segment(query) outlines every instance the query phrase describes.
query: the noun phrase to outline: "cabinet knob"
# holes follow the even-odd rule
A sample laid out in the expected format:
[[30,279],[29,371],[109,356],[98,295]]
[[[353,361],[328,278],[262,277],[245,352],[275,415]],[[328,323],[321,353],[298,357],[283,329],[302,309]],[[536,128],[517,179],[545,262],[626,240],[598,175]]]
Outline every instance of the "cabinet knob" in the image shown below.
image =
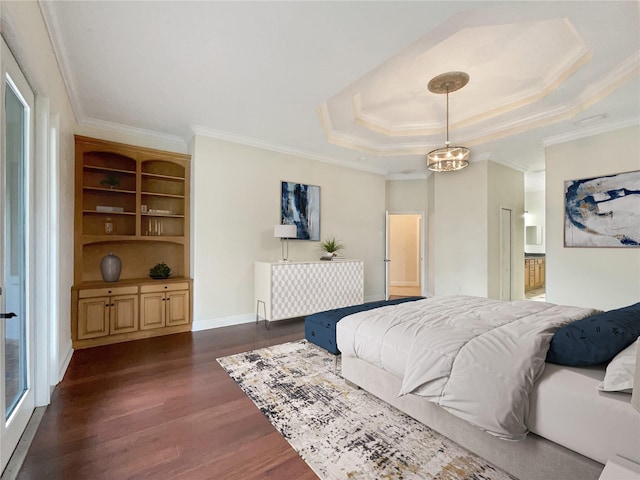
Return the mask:
[[165,285],[164,288],[167,289],[169,287]]
[[110,290],[107,292],[110,294],[113,292]]

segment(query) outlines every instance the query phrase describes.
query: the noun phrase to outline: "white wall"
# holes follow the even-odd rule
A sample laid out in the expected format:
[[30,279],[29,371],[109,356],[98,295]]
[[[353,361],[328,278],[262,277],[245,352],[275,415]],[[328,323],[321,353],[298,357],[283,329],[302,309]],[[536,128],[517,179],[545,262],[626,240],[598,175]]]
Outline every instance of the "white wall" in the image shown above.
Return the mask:
[[487,187],[488,243],[488,298],[500,299],[501,285],[501,268],[500,255],[501,251],[500,232],[500,209],[504,207],[511,210],[511,270],[512,300],[524,299],[524,251],[522,247],[524,240],[524,173],[495,162],[488,161],[487,166],[488,170],[487,179],[488,183]]
[[[280,196],[281,180],[321,186],[321,239],[333,234],[345,244],[344,256],[365,260],[365,301],[383,298],[385,181],[382,176],[197,135],[192,141],[192,221],[194,294],[194,330],[253,320],[255,313],[254,288],[254,261],[278,261],[281,257],[280,242],[273,237],[273,227],[280,223]],[[318,241],[289,241],[289,261],[319,260]]]
[[[57,229],[59,233],[59,252],[57,281],[58,285],[57,311],[51,312],[51,318],[56,318],[56,324],[50,326],[50,335],[54,340],[54,344],[50,346],[52,356],[49,360],[51,386],[60,380],[72,353],[70,326],[70,291],[73,280],[73,249],[74,153],[73,134],[76,128],[76,122],[39,7],[37,2],[26,1],[24,2],[2,2],[2,33],[31,86],[38,100],[48,99],[50,117],[55,119],[59,127],[58,157],[59,161],[59,170],[50,174],[56,176],[59,186],[58,196]],[[35,212],[35,216],[38,220],[45,212]]]
[[433,261],[428,268],[434,268],[434,284],[428,288],[437,296],[459,294],[488,296],[487,283],[488,274],[487,255],[488,228],[487,223],[487,178],[488,172],[487,161],[472,162],[470,166],[460,171],[439,173],[435,174],[434,185],[433,227],[434,231],[433,244],[429,246],[434,256]]
[[546,264],[546,286],[547,300],[554,303],[599,308],[605,310],[628,305],[640,301],[640,248],[564,248],[564,181],[574,180],[630,171],[640,170],[640,127],[635,126],[561,144],[550,146],[545,149],[546,161],[546,223],[547,227]]
[[523,173],[491,161],[471,162],[469,167],[461,171],[432,174],[427,183],[429,188],[428,197],[429,226],[428,271],[429,291],[436,296],[462,294],[500,298],[500,207],[506,207],[512,209],[512,299],[524,298],[524,259],[523,244],[524,180]]
[[546,249],[546,220],[545,197],[545,193],[544,189],[539,191],[535,191],[525,192],[525,210],[527,213],[525,216],[525,226],[540,226],[542,229],[542,243],[538,245],[525,243],[524,249],[528,253],[545,253]]
[[392,213],[415,213],[419,212],[426,213],[427,207],[427,178],[423,179],[391,180],[386,180],[386,209]]
[[427,296],[435,296],[435,286],[435,213],[435,175],[431,174],[427,179],[427,216],[426,220],[427,236],[426,261],[427,269],[425,278],[427,283],[426,289],[424,285],[422,290],[427,292]]

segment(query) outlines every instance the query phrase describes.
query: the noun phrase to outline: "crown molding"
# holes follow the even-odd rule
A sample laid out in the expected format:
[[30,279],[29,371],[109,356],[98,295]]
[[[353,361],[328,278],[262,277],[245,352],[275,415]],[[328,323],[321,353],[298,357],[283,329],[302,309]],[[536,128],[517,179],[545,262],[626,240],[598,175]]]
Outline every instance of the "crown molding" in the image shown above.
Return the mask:
[[585,109],[593,105],[636,76],[640,74],[640,50],[637,50],[624,60],[613,68],[599,80],[588,86],[580,94],[576,103],[582,106],[581,110]]
[[498,160],[494,158],[490,158],[488,159],[494,163],[496,163],[524,173],[528,171],[528,167],[525,166],[516,162],[510,161]]
[[[415,136],[423,136],[444,134],[445,128],[439,124],[436,126],[432,126],[421,123],[407,123],[391,125],[379,117],[363,108],[362,103],[362,92],[357,92],[352,97],[352,106],[355,124],[360,125],[374,132],[390,137]],[[450,127],[455,127],[456,125],[450,123]]]
[[286,146],[271,143],[258,139],[228,132],[213,129],[198,125],[192,125],[191,129],[194,135],[197,135],[244,145],[303,158],[344,167],[368,172],[380,175],[386,175],[388,170],[381,168],[365,165],[359,163],[341,160]]
[[152,145],[157,145],[158,141],[163,143],[163,149],[170,149],[182,153],[188,152],[188,143],[183,137],[135,127],[120,124],[91,118],[88,118],[79,123],[80,129],[94,129],[106,132],[110,132],[122,137],[123,136],[127,137],[134,136],[142,140],[149,140]]
[[85,113],[82,107],[82,103],[77,92],[79,92],[78,83],[69,62],[66,52],[64,37],[59,33],[62,31],[55,13],[54,2],[44,1],[38,1],[38,3],[46,29],[50,38],[50,43],[59,68],[76,121],[80,123],[86,119]]
[[374,145],[359,136],[337,132],[333,127],[327,103],[323,102],[316,108],[325,134],[325,137],[329,143],[376,156],[392,156],[423,155],[436,148],[441,147],[444,143],[433,144],[415,143],[417,142],[394,143],[393,145],[379,146]]
[[614,122],[607,122],[602,124],[589,127],[559,135],[547,137],[543,139],[543,146],[546,147],[596,135],[633,126],[640,125],[640,117],[632,117]]
[[385,180],[403,181],[408,180],[423,180],[428,178],[433,172],[428,170],[424,172],[417,172],[404,174],[402,173],[396,173],[388,174],[385,178]]
[[354,135],[337,132],[333,126],[327,102],[325,101],[318,106],[317,110],[326,139],[329,143],[376,156],[387,156],[417,154],[426,154],[430,149],[437,148],[435,145],[431,147],[420,144],[396,144],[384,147],[372,145],[365,140]]

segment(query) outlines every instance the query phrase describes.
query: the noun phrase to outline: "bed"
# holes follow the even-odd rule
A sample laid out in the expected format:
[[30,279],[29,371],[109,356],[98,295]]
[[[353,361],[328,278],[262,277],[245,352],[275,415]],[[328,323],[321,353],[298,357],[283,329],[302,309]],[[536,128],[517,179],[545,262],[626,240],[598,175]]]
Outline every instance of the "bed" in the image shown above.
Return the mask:
[[337,326],[337,345],[342,354],[342,374],[345,379],[366,390],[521,479],[597,479],[608,458],[616,454],[638,462],[640,455],[640,414],[631,406],[629,393],[598,391],[605,376],[605,366],[569,367],[546,363],[547,350],[558,332],[562,332],[559,344],[568,335],[563,330],[596,317],[599,312],[593,309],[561,306],[543,302],[506,302],[459,295],[450,297],[438,297],[357,313],[342,319]]
[[346,316],[356,313],[370,310],[384,306],[394,305],[424,298],[425,297],[404,297],[392,300],[368,302],[367,303],[338,308],[316,313],[305,317],[305,336],[306,340],[326,350],[333,355],[341,354],[336,345],[336,327],[340,320]]

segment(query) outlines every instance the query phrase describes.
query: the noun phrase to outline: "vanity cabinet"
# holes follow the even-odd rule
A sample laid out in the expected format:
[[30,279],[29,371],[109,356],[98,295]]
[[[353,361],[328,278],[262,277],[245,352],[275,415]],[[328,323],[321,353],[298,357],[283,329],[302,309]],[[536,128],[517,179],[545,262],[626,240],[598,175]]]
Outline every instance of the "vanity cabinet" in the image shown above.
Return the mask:
[[525,258],[525,269],[524,273],[525,279],[525,292],[528,291],[544,287],[545,283],[545,257],[533,257],[531,258]]

